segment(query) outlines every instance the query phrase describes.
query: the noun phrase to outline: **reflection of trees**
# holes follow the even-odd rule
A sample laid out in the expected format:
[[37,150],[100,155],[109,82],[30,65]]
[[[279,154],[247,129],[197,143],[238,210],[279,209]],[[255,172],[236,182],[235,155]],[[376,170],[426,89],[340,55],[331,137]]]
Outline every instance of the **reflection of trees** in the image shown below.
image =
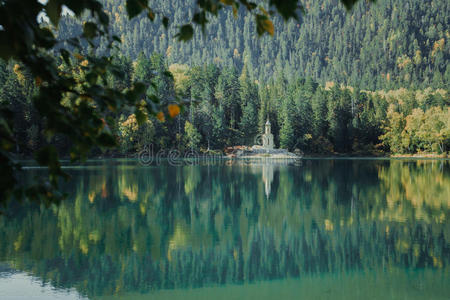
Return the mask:
[[[433,221],[436,222],[445,222],[448,218],[448,212],[450,208],[450,174],[447,168],[443,168],[444,162],[428,161],[424,161],[405,163],[398,161],[393,161],[389,168],[380,168],[379,176],[388,191],[386,198],[387,204],[387,214],[379,217],[397,220],[404,220],[410,218],[423,220],[428,223]],[[403,205],[412,206],[415,208],[411,209]]]
[[412,268],[443,268],[447,273],[450,260],[450,235],[448,223],[450,191],[449,162],[351,161],[318,161],[308,161],[301,167],[282,167],[273,172],[271,197],[266,198],[262,170],[248,165],[230,166],[188,166],[176,168],[168,166],[141,168],[126,164],[116,167],[102,166],[97,168],[74,170],[72,185],[66,188],[74,196],[59,206],[48,209],[37,207],[19,208],[15,219],[0,218],[0,256],[9,261],[17,268],[29,271],[56,286],[75,287],[81,292],[89,295],[110,294],[127,290],[145,291],[156,288],[166,288],[289,277],[309,273],[401,267]]

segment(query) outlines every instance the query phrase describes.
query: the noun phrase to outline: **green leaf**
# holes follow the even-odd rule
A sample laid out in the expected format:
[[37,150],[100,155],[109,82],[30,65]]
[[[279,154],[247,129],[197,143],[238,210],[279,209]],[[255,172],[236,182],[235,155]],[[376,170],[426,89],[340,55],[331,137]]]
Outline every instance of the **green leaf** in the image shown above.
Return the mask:
[[109,22],[109,17],[105,12],[101,11],[99,11],[98,14],[99,20],[102,25],[107,26]]
[[97,26],[95,23],[91,22],[86,22],[84,25],[83,30],[83,34],[86,38],[91,39],[95,37],[97,32]]
[[56,26],[58,26],[58,25],[61,15],[62,10],[61,7],[62,6],[59,0],[49,0],[46,6],[46,11],[47,15],[52,23]]
[[53,32],[48,28],[40,28],[40,29],[36,31],[36,34],[39,38],[41,42],[41,47],[48,49],[52,48],[56,43],[56,41]]
[[38,163],[43,166],[47,166],[49,169],[49,176],[51,184],[55,187],[57,186],[57,180],[59,176],[64,177],[62,178],[69,179],[69,175],[62,171],[58,157],[58,154],[54,146],[46,146],[35,152],[35,158]]
[[355,4],[359,1],[357,0],[341,0],[341,1],[345,6],[347,10],[353,9],[352,8],[354,5]]
[[126,3],[126,8],[128,15],[130,19],[133,18],[141,13],[147,6],[147,1],[145,0],[127,0]]
[[134,90],[136,94],[144,94],[146,92],[147,88],[147,86],[143,83],[138,82],[134,84]]
[[219,1],[226,5],[230,6],[234,4],[234,0],[221,0]]
[[173,74],[169,71],[164,71],[163,74],[165,76],[173,80],[174,80]]
[[[246,1],[247,0],[240,0],[241,3],[250,11],[251,11],[257,7],[257,5],[255,3]],[[280,1],[284,1],[282,0],[277,0]]]
[[[0,150],[4,150],[11,151],[15,143],[14,139],[14,135],[12,129],[14,114],[13,113],[9,108],[5,107],[1,107],[0,110]],[[0,156],[1,158],[1,153]]]
[[206,14],[204,11],[199,13],[194,14],[193,18],[193,22],[197,24],[201,25],[202,29],[203,32],[205,27],[205,26],[208,22],[207,17],[206,19]]
[[163,26],[167,29],[169,23],[169,19],[168,18],[164,16],[162,20],[162,22]]
[[155,15],[152,9],[149,8],[148,10],[148,14],[147,15],[149,19],[153,22],[155,18]]
[[99,135],[97,140],[99,145],[105,147],[112,147],[117,146],[117,142],[115,137],[112,135],[104,132]]
[[0,31],[0,58],[1,58],[7,61],[11,57],[14,55],[14,51],[11,44],[10,45],[8,37],[5,31]]
[[151,104],[154,104],[152,103],[156,104],[160,103],[160,101],[159,97],[153,94],[148,96],[151,101]]
[[255,16],[257,28],[257,32],[259,36],[260,36],[266,32],[273,36],[274,34],[274,26],[272,22],[267,16],[258,14]]
[[175,36],[177,36],[179,41],[184,41],[184,42],[188,41],[193,38],[194,31],[191,25],[190,24],[186,24],[181,27],[179,33]]
[[140,82],[136,82],[131,90],[130,90],[126,93],[126,97],[131,105],[135,103],[143,97],[147,89],[147,85],[144,84]]
[[140,126],[146,122],[147,120],[147,115],[139,108],[138,107],[135,111],[135,114],[138,125]]
[[71,66],[70,57],[70,53],[65,49],[61,49],[60,52],[62,57],[64,61],[67,65]]
[[37,162],[41,165],[46,166],[54,165],[57,164],[57,154],[56,149],[52,146],[47,146],[38,150],[35,154],[35,158]]
[[[277,10],[284,19],[287,20],[291,18],[297,19],[297,15],[296,12],[300,5],[299,0],[270,0],[269,5],[271,6],[275,6]],[[356,1],[354,0],[348,0],[351,1]]]
[[86,76],[86,78],[87,82],[91,85],[94,85],[97,81],[98,76],[97,74],[93,72],[89,72]]

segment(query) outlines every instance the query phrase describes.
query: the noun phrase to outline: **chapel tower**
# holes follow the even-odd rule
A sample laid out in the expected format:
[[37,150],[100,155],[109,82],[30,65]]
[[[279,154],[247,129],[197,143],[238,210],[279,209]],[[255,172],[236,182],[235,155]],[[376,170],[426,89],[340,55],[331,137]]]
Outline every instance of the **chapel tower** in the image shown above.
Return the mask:
[[274,148],[273,134],[271,134],[271,125],[269,120],[268,118],[265,124],[265,132],[262,137],[263,147],[264,149],[271,150]]

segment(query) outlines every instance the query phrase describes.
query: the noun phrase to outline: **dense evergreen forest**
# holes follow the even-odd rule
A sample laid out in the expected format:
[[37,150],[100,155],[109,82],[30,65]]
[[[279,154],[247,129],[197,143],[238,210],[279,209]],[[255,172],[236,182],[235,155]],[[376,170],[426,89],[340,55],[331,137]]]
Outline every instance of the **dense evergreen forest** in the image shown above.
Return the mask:
[[[122,54],[135,60],[142,51],[148,58],[154,52],[164,54],[168,64],[184,63],[190,66],[215,63],[222,67],[234,67],[239,74],[246,63],[251,77],[265,82],[274,79],[282,70],[290,81],[300,77],[311,77],[322,85],[329,81],[371,90],[406,87],[417,88],[449,88],[450,66],[447,62],[450,57],[449,2],[442,0],[425,1],[411,0],[380,0],[374,5],[361,0],[351,12],[347,12],[339,0],[303,1],[307,12],[299,22],[291,21],[284,25],[280,17],[275,19],[275,34],[272,39],[269,35],[259,39],[254,36],[255,26],[253,18],[242,9],[235,19],[232,10],[223,11],[219,17],[211,20],[204,35],[199,30],[191,43],[180,43],[174,38],[180,25],[188,21],[195,10],[192,2],[179,0],[158,1],[157,8],[171,16],[172,25],[167,32],[159,22],[152,23],[145,16],[129,21],[124,14],[124,1],[108,0],[105,5],[112,15],[112,29],[122,40]],[[69,20],[60,30],[63,36],[74,33],[75,28]],[[100,54],[107,49],[100,46],[96,51]]]
[[[156,150],[169,148],[205,150],[210,149],[221,150],[230,145],[253,145],[266,119],[270,119],[277,146],[291,150],[300,149],[307,153],[413,153],[422,152],[445,153],[450,150],[450,97],[448,93],[450,79],[449,6],[449,1],[383,0],[374,5],[361,2],[348,14],[338,1],[304,2],[306,13],[298,23],[275,18],[275,36],[258,38],[254,34],[254,21],[240,10],[234,18],[232,11],[225,11],[210,22],[204,35],[199,29],[191,42],[181,43],[174,38],[179,25],[189,20],[193,12],[189,4],[181,0],[162,1],[155,4],[158,9],[171,16],[171,25],[167,31],[159,22],[152,23],[144,16],[130,20],[126,18],[123,1],[107,1],[103,2],[112,19],[112,31],[122,38],[121,50],[109,50],[104,41],[98,39],[96,48],[86,46],[86,52],[114,56],[115,63],[127,76],[119,82],[111,73],[104,76],[110,86],[130,86],[134,79],[150,84],[148,95],[157,94],[174,118],[150,117],[143,126],[138,126],[137,116],[130,109],[115,120],[116,127],[110,129],[120,141],[121,149],[108,154],[132,154],[151,143]],[[67,155],[72,143],[61,136],[42,136],[43,122],[31,104],[31,97],[36,93],[38,83],[18,64],[0,62],[0,102],[9,104],[13,111],[16,131],[16,153],[27,155],[49,142],[56,145],[61,154]],[[63,41],[81,32],[81,22],[67,14],[59,25],[59,39]],[[88,61],[81,58],[69,65],[62,60],[59,69],[85,81]],[[176,102],[177,96],[186,100],[180,115],[170,104]]]

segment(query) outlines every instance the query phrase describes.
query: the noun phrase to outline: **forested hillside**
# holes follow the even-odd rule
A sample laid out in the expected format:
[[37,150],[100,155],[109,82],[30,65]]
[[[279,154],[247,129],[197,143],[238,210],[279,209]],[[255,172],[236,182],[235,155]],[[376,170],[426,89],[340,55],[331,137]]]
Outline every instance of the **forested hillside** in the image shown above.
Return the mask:
[[[105,1],[105,10],[111,14],[113,32],[122,38],[121,50],[107,50],[106,43],[100,40],[95,48],[86,47],[86,51],[113,56],[115,65],[126,75],[120,82],[109,72],[104,77],[109,87],[131,87],[132,81],[139,81],[150,85],[147,97],[157,96],[166,115],[175,117],[164,119],[163,115],[152,116],[140,127],[135,109],[123,110],[108,129],[116,136],[122,148],[108,154],[132,155],[152,143],[156,150],[174,148],[181,150],[223,149],[233,145],[253,145],[266,119],[270,118],[276,146],[291,150],[300,149],[307,153],[406,153],[429,152],[446,155],[450,148],[450,70],[449,17],[450,5],[449,1],[381,0],[371,5],[361,2],[348,14],[339,2],[332,0],[305,2],[306,14],[299,23],[275,21],[275,37],[257,38],[253,19],[240,11],[235,19],[231,10],[212,19],[204,36],[198,29],[193,40],[185,43],[176,40],[177,25],[186,23],[192,13],[186,1],[172,0],[154,4],[172,18],[168,31],[144,17],[128,21],[123,1]],[[72,143],[59,135],[50,136],[42,134],[45,122],[33,107],[31,98],[38,88],[36,82],[20,64],[0,62],[0,103],[7,103],[13,112],[17,143],[15,152],[27,155],[49,142],[56,145],[61,155],[68,155]],[[80,55],[69,64],[61,59],[59,69],[74,76],[81,83],[87,79],[90,62]],[[64,40],[81,32],[80,22],[67,15],[59,25],[59,39]],[[188,101],[179,115],[176,95]]]
[[[204,36],[198,29],[193,40],[187,43],[179,43],[175,37],[179,26],[189,21],[193,13],[193,2],[180,0],[154,1],[157,8],[171,17],[168,31],[158,22],[153,23],[144,15],[131,21],[126,18],[124,1],[105,0],[105,8],[111,13],[113,30],[122,40],[123,54],[135,60],[141,51],[148,57],[154,52],[163,53],[169,64],[184,63],[192,66],[207,63],[215,63],[221,66],[234,66],[240,73],[246,61],[250,76],[261,81],[269,80],[282,71],[291,79],[301,77],[310,77],[322,84],[332,81],[369,90],[390,89],[402,87],[421,88],[447,88],[450,80],[450,66],[447,62],[450,56],[449,30],[450,2],[443,0],[422,1],[418,0],[379,0],[374,5],[361,0],[349,13],[338,0],[304,1],[306,13],[299,23],[292,21],[284,25],[281,19],[275,19],[275,34],[273,38],[266,36],[259,39],[255,37],[255,25],[253,17],[242,10],[235,19],[231,9],[223,11],[217,18],[211,18]],[[67,36],[75,29],[68,20],[61,25],[61,36]],[[97,52],[105,51],[105,47],[98,47]]]

